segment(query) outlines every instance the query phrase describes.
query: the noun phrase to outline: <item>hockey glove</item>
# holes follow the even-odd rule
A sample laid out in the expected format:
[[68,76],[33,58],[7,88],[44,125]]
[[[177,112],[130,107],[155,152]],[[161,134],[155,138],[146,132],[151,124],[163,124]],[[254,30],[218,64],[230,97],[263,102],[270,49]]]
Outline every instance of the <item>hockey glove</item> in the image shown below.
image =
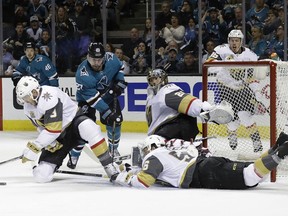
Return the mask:
[[132,185],[130,184],[133,177],[134,176],[132,172],[123,171],[119,173],[116,178],[113,182],[120,185],[129,187],[130,186]]
[[39,152],[40,154],[41,150],[41,149],[32,142],[28,142],[26,148],[24,149],[22,159],[22,163],[24,163],[28,161],[35,161],[37,158]]
[[113,112],[109,109],[107,110],[103,113],[102,117],[104,120],[107,126],[108,125],[113,125],[114,122],[119,123],[121,123],[121,115],[117,114],[118,113]]
[[121,95],[124,91],[125,88],[127,87],[128,83],[122,80],[119,80],[113,87],[112,89],[113,91],[114,92],[110,91],[114,94],[118,96],[117,97]]
[[62,148],[63,146],[60,142],[56,141],[51,144],[45,147],[45,151],[46,150],[50,152],[53,153]]
[[11,78],[14,86],[16,87],[19,81],[22,77],[22,75],[17,73],[17,74],[14,75],[13,74]]

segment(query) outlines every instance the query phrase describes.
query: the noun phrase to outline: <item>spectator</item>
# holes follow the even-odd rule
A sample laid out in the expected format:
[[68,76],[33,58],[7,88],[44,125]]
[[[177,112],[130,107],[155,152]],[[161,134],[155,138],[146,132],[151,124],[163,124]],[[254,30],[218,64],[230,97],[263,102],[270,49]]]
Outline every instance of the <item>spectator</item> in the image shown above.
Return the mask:
[[224,43],[226,40],[225,33],[226,27],[226,23],[225,23],[223,18],[222,15],[217,8],[213,7],[214,8],[209,8],[209,10],[205,12],[204,16],[202,18],[203,25],[205,25],[207,32],[209,36],[215,43],[217,45]]
[[115,54],[119,59],[123,63],[124,67],[123,73],[126,75],[130,74],[130,64],[127,62],[129,62],[129,58],[127,56],[123,55],[123,50],[121,48],[117,48],[116,46],[115,50]]
[[214,49],[216,46],[213,40],[209,40],[205,43],[204,47],[205,51],[204,49],[205,54],[203,55],[202,60],[203,63],[207,60],[214,50]]
[[48,17],[48,11],[44,4],[40,3],[40,0],[31,0],[31,2],[28,6],[27,11],[27,15],[30,17],[36,15],[41,23],[45,21],[44,20]]
[[[12,50],[13,48],[10,44],[6,43],[4,43],[3,46],[3,71],[5,71],[5,75],[7,76],[11,76],[13,71],[12,69],[11,71],[11,69],[7,71],[8,67],[11,65],[11,61],[15,59],[14,58],[12,54]],[[1,72],[2,74],[2,71]]]
[[267,43],[265,39],[264,41],[262,29],[260,26],[256,25],[254,25],[251,30],[252,32],[252,38],[248,44],[248,47],[259,56],[260,60],[262,58],[264,58],[265,51],[267,48]]
[[[233,17],[232,22],[227,24],[227,31],[225,33],[229,32],[234,29],[238,29],[238,27],[241,27],[240,31],[241,29],[242,31],[242,6],[240,5],[241,6],[236,6],[234,9],[234,19]],[[246,44],[247,43],[248,43],[251,38],[250,33],[251,35],[251,25],[250,25],[245,22],[246,35],[245,33]]]
[[22,56],[25,54],[24,51],[24,44],[28,41],[29,37],[27,33],[24,29],[23,23],[20,22],[19,24],[18,22],[15,28],[15,33],[8,39],[8,43],[12,45],[13,49],[13,56],[15,60],[20,60],[21,56]]
[[133,57],[134,53],[135,46],[136,48],[140,42],[143,41],[142,38],[140,38],[138,29],[136,28],[132,28],[130,31],[130,38],[125,40],[123,43],[122,47],[121,47],[124,53],[124,55],[128,56],[131,59]]
[[30,17],[30,27],[26,29],[26,31],[30,38],[34,40],[35,44],[36,43],[41,39],[41,35],[43,30],[40,26],[38,17],[35,15]]
[[75,51],[78,52],[75,48],[75,38],[77,31],[77,26],[75,22],[70,18],[68,16],[67,12],[65,8],[61,6],[62,7],[58,7],[55,20],[56,20],[55,24],[56,46],[56,51],[57,55],[56,64],[58,71],[59,74],[71,75],[75,74],[71,71],[74,69],[73,66],[73,58],[75,55]]
[[163,68],[167,73],[168,74],[173,74],[177,73],[177,67],[176,65],[180,62],[177,59],[178,50],[175,48],[173,47],[169,49],[167,59],[163,59],[162,61],[158,62],[157,61],[156,67],[159,68]]
[[87,55],[87,53],[88,47],[91,41],[91,37],[92,25],[90,18],[86,15],[84,8],[84,3],[81,1],[77,0],[75,4],[74,12],[70,14],[69,13],[69,18],[71,18],[76,23],[77,27],[77,32],[75,36],[77,35],[77,37],[75,37],[75,48],[78,52],[75,52],[75,63],[76,65],[80,64],[81,60],[82,57]]
[[134,49],[134,53],[133,57],[130,61],[132,60],[130,74],[141,74],[146,75],[148,72],[149,67],[151,67],[151,57],[148,52],[147,49],[145,42],[140,42],[136,48]]
[[276,56],[277,56],[282,60],[284,60],[284,33],[285,35],[284,28],[284,24],[281,24],[277,29],[274,36],[268,45],[266,52],[266,56],[271,57],[271,54],[275,54],[276,52]]
[[40,41],[36,44],[37,50],[38,48],[38,53],[46,56],[52,60],[52,56],[51,53],[52,49],[51,36],[49,30],[45,29],[42,32]]
[[105,50],[106,52],[110,52],[114,53],[115,51],[115,49],[112,43],[108,42],[107,44],[106,42]]
[[267,41],[270,41],[274,35],[274,33],[281,24],[282,22],[280,18],[279,19],[278,11],[275,9],[270,9],[268,13],[268,16],[264,23],[263,29],[263,33]]
[[193,9],[192,5],[189,0],[182,0],[180,1],[184,1],[183,2],[181,6],[181,10],[178,13],[180,21],[181,19],[182,25],[186,26],[191,18],[193,18],[194,21],[193,14]]
[[152,34],[151,23],[152,25],[151,18],[146,18],[145,23],[145,27],[144,29],[142,38],[143,40],[146,44],[150,44],[149,48],[150,47],[151,47]]
[[17,23],[21,22],[23,25],[25,29],[28,26],[29,22],[29,16],[27,16],[26,12],[24,7],[20,6],[17,6],[15,10],[15,16],[13,16],[13,24],[15,28],[17,24]]
[[173,13],[171,19],[171,24],[169,24],[167,23],[165,28],[163,29],[162,36],[165,40],[167,44],[168,43],[172,40],[176,41],[179,46],[181,46],[183,43],[185,31],[185,28],[182,24],[181,26],[181,22],[179,19],[178,15],[175,13]]
[[182,48],[180,49],[184,49],[184,47],[184,46],[188,48],[185,48],[185,49],[194,50],[197,46],[198,36],[197,34],[195,21],[193,17],[192,16],[189,20],[188,24],[186,25],[184,39],[184,44]]
[[263,25],[268,15],[269,9],[265,4],[265,0],[255,0],[255,4],[247,11],[246,16],[246,21],[250,23],[251,26],[258,24]]
[[166,24],[171,24],[171,20],[172,14],[170,10],[170,2],[168,1],[163,1],[161,5],[161,12],[156,16],[155,23],[158,28],[162,30],[165,26],[166,28]]
[[177,73],[182,74],[199,74],[199,67],[197,59],[194,53],[192,52],[186,52],[184,55],[184,57],[183,62],[180,62],[176,65],[177,69]]

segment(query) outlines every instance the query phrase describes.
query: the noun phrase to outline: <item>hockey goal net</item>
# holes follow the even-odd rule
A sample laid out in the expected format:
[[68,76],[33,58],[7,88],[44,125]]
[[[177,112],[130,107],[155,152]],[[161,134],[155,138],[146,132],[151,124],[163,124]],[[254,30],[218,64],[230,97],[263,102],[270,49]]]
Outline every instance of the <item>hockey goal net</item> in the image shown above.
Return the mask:
[[[259,157],[262,153],[275,143],[280,132],[286,130],[288,132],[287,128],[288,106],[288,91],[287,87],[288,79],[288,62],[265,60],[266,61],[238,62],[234,61],[228,62],[212,62],[203,64],[203,99],[213,104],[219,104],[223,99],[234,104],[233,108],[235,112],[235,121],[228,125],[218,125],[211,123],[203,125],[203,136],[216,136],[216,139],[208,139],[206,143],[213,155],[227,157],[233,160],[244,161],[253,161]],[[271,172],[271,181],[279,180],[282,178],[288,178],[288,157],[280,163],[275,171]],[[251,85],[251,83],[256,83],[256,88]]]

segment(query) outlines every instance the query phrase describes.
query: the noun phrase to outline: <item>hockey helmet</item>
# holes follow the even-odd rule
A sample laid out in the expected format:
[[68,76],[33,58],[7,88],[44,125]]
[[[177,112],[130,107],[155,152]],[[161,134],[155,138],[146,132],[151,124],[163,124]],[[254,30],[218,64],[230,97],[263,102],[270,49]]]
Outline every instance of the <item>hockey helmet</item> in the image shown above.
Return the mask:
[[241,30],[233,29],[233,31],[232,29],[228,35],[228,44],[231,37],[232,38],[240,38],[242,42],[244,38],[243,32],[242,34]]
[[[153,88],[156,93],[158,92],[160,88],[168,83],[168,77],[166,72],[162,69],[155,69],[148,72],[147,79],[149,86]],[[156,78],[160,78],[159,82],[155,82],[154,79]]]
[[24,45],[24,50],[26,50],[28,48],[33,48],[35,51],[36,46],[34,42],[30,41],[28,43],[27,41]]
[[105,54],[105,50],[103,45],[101,44],[103,43],[91,43],[88,48],[88,55],[93,58],[103,58]]
[[[16,91],[17,99],[21,104],[24,104],[24,102],[30,103],[37,104],[38,99],[39,95],[40,85],[39,83],[34,77],[30,76],[23,76],[19,81],[16,87]],[[36,90],[38,94],[37,93],[37,97],[34,96],[32,92],[34,90]]]
[[139,143],[138,146],[140,153],[142,158],[152,150],[165,145],[166,141],[165,138],[162,137],[158,135],[150,135],[145,139],[143,143]]

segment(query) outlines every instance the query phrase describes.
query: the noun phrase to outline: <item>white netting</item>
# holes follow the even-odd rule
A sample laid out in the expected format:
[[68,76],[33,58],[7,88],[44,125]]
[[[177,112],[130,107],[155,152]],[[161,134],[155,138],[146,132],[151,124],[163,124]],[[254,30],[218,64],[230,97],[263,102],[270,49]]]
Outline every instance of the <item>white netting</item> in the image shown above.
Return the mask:
[[[208,136],[217,136],[218,139],[208,140],[208,146],[213,155],[218,156],[224,156],[234,160],[252,161],[259,157],[263,151],[267,150],[270,146],[270,127],[276,127],[276,139],[280,132],[284,130],[287,123],[288,109],[288,92],[287,88],[288,78],[288,62],[273,62],[277,63],[275,71],[270,70],[270,64],[274,63],[271,61],[264,65],[253,64],[253,66],[246,64],[240,64],[236,62],[231,62],[231,65],[222,65],[215,67],[208,67],[208,86],[203,88],[208,88],[207,98],[210,103],[218,104],[224,99],[232,104],[236,115],[236,120],[228,125],[223,125],[219,126],[212,123],[208,124],[207,133]],[[288,177],[288,159],[286,159],[278,166],[277,173],[277,177],[283,176]],[[270,110],[272,110],[273,100],[276,104],[276,121],[272,121],[270,125]],[[276,99],[271,98],[271,92],[276,90]],[[270,81],[274,82],[276,80],[275,89],[270,89],[273,85]],[[269,79],[273,75],[276,79]],[[253,116],[248,114],[253,112]],[[254,85],[250,83],[258,83]],[[254,81],[257,77],[257,82]]]

